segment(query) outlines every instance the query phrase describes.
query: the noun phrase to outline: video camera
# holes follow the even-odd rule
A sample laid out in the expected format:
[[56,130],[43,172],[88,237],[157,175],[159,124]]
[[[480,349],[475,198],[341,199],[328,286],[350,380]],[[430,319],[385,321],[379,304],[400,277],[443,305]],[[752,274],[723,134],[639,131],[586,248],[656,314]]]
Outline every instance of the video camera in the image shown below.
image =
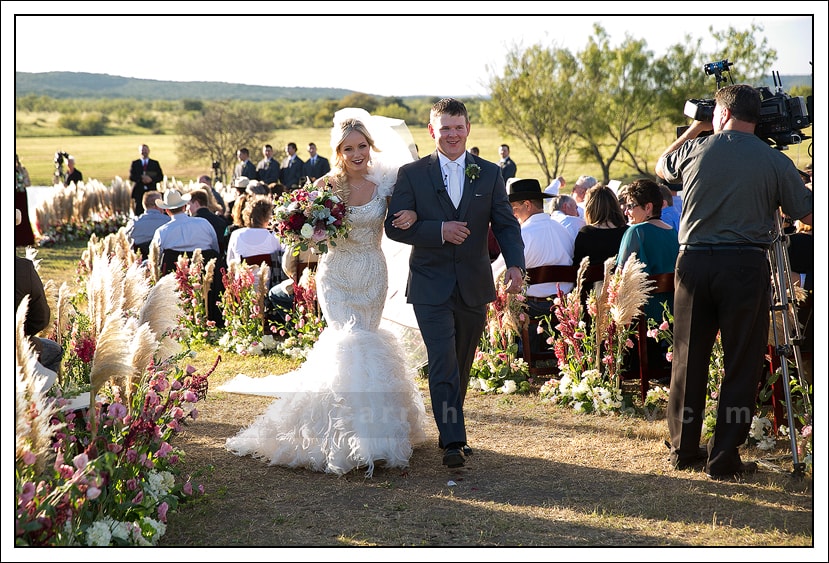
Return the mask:
[[213,162],[212,160],[212,168],[214,171],[222,169],[221,168],[221,164],[218,160],[214,160]]
[[63,164],[64,160],[69,158],[69,154],[67,152],[59,151],[57,153],[56,151],[54,158],[54,162],[56,166],[60,166]]
[[[790,144],[796,144],[810,138],[802,133],[802,129],[809,127],[812,121],[803,97],[793,97],[783,91],[779,72],[772,71],[775,88],[774,94],[767,86],[757,87],[761,100],[760,118],[755,129],[755,134],[771,146],[782,150]],[[690,99],[685,102],[684,115],[697,121],[712,121],[715,104],[715,99]],[[732,82],[730,68],[734,63],[725,60],[704,64],[704,70],[707,75],[714,75],[717,80],[717,91],[724,81],[722,73],[727,71]]]

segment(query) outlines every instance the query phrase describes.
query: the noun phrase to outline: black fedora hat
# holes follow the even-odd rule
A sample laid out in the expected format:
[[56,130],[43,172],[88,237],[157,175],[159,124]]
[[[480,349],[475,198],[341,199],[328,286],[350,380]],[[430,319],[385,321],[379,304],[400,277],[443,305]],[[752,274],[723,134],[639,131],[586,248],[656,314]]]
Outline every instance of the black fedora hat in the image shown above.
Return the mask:
[[510,203],[511,202],[536,199],[541,200],[545,198],[555,197],[543,192],[537,179],[528,179],[510,178],[507,182],[506,186]]

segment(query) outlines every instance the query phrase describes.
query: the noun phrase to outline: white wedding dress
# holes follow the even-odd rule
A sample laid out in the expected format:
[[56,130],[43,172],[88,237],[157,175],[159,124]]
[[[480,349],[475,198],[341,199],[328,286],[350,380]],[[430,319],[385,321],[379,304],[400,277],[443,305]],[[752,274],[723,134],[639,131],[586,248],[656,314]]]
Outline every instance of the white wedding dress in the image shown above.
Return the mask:
[[[415,445],[424,441],[424,401],[415,381],[411,357],[407,359],[401,337],[393,324],[387,329],[381,327],[384,305],[387,299],[388,275],[384,251],[401,254],[383,239],[383,223],[395,175],[376,171],[367,177],[377,184],[375,195],[366,205],[348,207],[351,229],[347,238],[342,239],[321,258],[316,276],[317,294],[327,325],[299,370],[284,375],[255,378],[240,375],[219,389],[226,391],[276,396],[276,400],[249,426],[227,440],[226,447],[236,455],[249,455],[266,460],[273,465],[300,467],[342,475],[356,468],[365,468],[368,476],[372,475],[375,464],[381,460],[385,467],[406,468]],[[400,297],[388,296],[400,308]]]

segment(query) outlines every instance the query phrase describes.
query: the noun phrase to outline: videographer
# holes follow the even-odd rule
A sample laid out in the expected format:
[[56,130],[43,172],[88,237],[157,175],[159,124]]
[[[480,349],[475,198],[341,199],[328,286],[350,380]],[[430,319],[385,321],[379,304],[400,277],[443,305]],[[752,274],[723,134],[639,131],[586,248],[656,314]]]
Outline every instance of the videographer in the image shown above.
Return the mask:
[[[757,90],[745,84],[725,86],[716,93],[713,122],[696,121],[661,154],[655,169],[657,175],[670,183],[682,183],[684,201],[679,231],[680,250],[676,264],[674,355],[667,418],[671,441],[671,463],[679,470],[706,463],[706,472],[711,479],[727,479],[757,470],[757,463],[742,461],[737,448],[746,441],[750,428],[768,340],[770,308],[770,272],[766,252],[776,236],[776,215],[780,207],[789,215],[811,225],[813,204],[812,192],[805,187],[793,162],[754,134],[760,116],[761,100]],[[719,392],[716,428],[705,452],[700,446],[711,352],[719,329],[723,343],[725,372]],[[700,136],[701,132],[714,130],[711,136]]]

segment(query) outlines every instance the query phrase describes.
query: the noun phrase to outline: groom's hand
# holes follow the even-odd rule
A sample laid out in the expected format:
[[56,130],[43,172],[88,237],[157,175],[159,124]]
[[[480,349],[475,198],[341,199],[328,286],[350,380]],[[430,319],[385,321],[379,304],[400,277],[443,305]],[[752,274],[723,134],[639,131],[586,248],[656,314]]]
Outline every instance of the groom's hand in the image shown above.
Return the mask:
[[463,243],[470,234],[470,230],[466,227],[467,223],[466,222],[452,221],[445,221],[442,226],[442,234],[444,242],[459,245]]
[[521,271],[518,267],[513,266],[506,270],[505,275],[505,291],[508,293],[516,294],[521,292],[523,288],[523,277]]

